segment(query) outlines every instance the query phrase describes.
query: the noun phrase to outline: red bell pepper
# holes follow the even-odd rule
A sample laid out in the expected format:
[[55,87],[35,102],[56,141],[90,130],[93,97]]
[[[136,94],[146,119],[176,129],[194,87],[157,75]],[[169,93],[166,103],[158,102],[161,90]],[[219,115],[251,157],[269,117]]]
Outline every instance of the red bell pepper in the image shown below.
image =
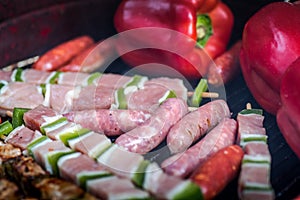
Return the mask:
[[268,112],[275,115],[282,104],[280,97],[280,85],[282,76],[291,63],[295,61],[300,55],[300,33],[299,29],[300,25],[300,6],[299,2],[292,3],[282,2],[274,2],[276,3],[271,3],[262,8],[249,19],[244,27],[242,39],[242,48],[240,56],[241,67],[246,83],[257,102]]
[[290,65],[284,74],[282,78],[280,90],[280,94],[282,103],[282,107],[278,110],[277,115],[277,123],[285,139],[289,145],[298,156],[300,159],[300,99],[300,94],[299,90],[300,80],[300,56],[297,60]]
[[[118,50],[121,55],[123,60],[133,67],[151,63],[151,67],[143,68],[147,71],[151,71],[155,70],[153,63],[161,65],[166,65],[177,70],[181,74],[188,78],[199,78],[206,74],[207,70],[207,62],[224,52],[230,38],[233,25],[233,15],[230,9],[223,3],[218,0],[208,0],[210,1],[196,0],[191,1],[185,0],[123,0],[116,11],[114,21],[115,28],[119,33],[129,30],[133,30],[139,28],[152,28],[151,30],[143,32],[138,31],[125,39],[119,41],[117,47]],[[165,73],[160,68],[157,68],[159,74]],[[129,52],[127,50],[134,50]]]

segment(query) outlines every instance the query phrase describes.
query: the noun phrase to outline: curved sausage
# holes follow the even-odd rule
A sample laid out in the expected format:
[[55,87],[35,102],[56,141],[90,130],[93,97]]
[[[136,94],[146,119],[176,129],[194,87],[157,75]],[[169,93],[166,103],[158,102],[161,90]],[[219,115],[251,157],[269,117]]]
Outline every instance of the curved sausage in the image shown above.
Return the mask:
[[64,65],[68,62],[75,56],[91,45],[94,44],[94,40],[91,37],[87,36],[81,36],[74,39],[65,42],[55,47],[48,51],[39,58],[36,63],[34,63],[32,67],[35,69],[45,71],[53,71]]
[[237,122],[233,119],[225,118],[202,139],[186,151],[182,153],[175,154],[164,161],[161,165],[165,172],[171,175],[179,176],[183,178],[189,175],[195,168],[203,163],[206,159],[214,154],[219,150],[227,146],[234,144],[236,136],[237,126]]
[[155,112],[145,123],[126,133],[117,138],[115,143],[121,146],[127,150],[133,152],[144,154],[150,151],[160,144],[165,138],[171,126],[173,126],[179,120],[188,112],[188,108],[186,103],[182,99],[176,98],[169,98],[163,102]]
[[185,151],[188,147],[197,140],[218,124],[223,118],[230,118],[230,112],[229,108],[227,104],[224,100],[215,100],[210,102],[203,105],[196,110],[191,112],[186,115],[176,124],[171,128],[168,134],[167,139],[167,144],[169,148],[171,153],[177,153]]
[[150,117],[149,113],[143,111],[131,110],[119,110],[99,109],[94,110],[89,110],[75,111],[63,114],[68,120],[76,123],[81,125],[82,127],[87,128],[91,130],[96,132],[103,133],[108,136],[117,136],[129,131],[142,124]]
[[59,71],[63,71],[82,72],[89,73],[94,71],[102,66],[103,66],[114,57],[116,56],[116,52],[113,44],[109,43],[104,43],[98,42],[81,52],[76,56],[66,65],[60,68],[59,67]]
[[240,146],[236,145],[231,145],[222,149],[217,152],[198,168],[196,170],[192,175],[191,180],[195,183],[200,186],[204,199],[211,199],[213,198],[226,187],[227,184],[235,178],[238,174],[241,164],[242,159],[244,154],[243,150]]
[[208,83],[216,86],[220,86],[227,83],[231,80],[240,72],[239,57],[240,51],[242,44],[243,43],[239,40],[228,50],[215,59],[214,58],[214,63],[213,63],[208,67],[208,71],[207,76]]

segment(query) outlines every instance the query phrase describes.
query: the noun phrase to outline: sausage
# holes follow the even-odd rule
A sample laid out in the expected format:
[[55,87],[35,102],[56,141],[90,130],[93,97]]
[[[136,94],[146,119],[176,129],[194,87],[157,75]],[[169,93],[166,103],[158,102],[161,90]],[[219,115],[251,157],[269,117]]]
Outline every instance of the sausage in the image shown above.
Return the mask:
[[239,40],[228,50],[226,51],[218,57],[214,59],[214,62],[209,65],[208,70],[207,77],[208,83],[216,86],[220,86],[227,83],[231,80],[240,72],[239,55],[242,44],[241,40]]
[[226,187],[227,184],[231,181],[238,175],[244,153],[242,148],[237,145],[231,145],[220,150],[212,156],[204,163],[198,168],[195,171],[190,178],[195,183],[200,186],[204,199],[211,199],[213,198]]
[[77,55],[85,49],[94,44],[94,40],[91,37],[87,36],[81,36],[74,39],[65,42],[55,47],[48,51],[39,58],[36,63],[34,63],[32,67],[35,69],[39,70],[48,71],[53,71],[64,65],[70,61],[73,57]]
[[200,107],[196,110],[191,112],[186,115],[176,124],[171,128],[167,136],[167,144],[169,149],[171,153],[177,153],[185,151],[189,146],[205,134],[214,127],[224,118],[229,118],[231,114],[228,106],[226,101],[220,99],[207,103]]
[[184,152],[176,154],[170,157],[163,161],[161,165],[165,172],[170,175],[178,176],[184,178],[191,174],[195,168],[203,163],[206,159],[214,154],[219,150],[227,146],[234,144],[236,136],[237,126],[237,122],[233,119],[228,118],[224,118],[217,126],[210,131],[207,135],[194,145]]
[[108,136],[117,136],[129,131],[142,124],[150,117],[150,113],[142,111],[134,110],[125,110],[103,109],[97,109],[95,110],[89,110],[75,111],[63,114],[68,120],[76,123],[81,125],[81,126],[89,129],[96,132],[103,133]]
[[143,124],[128,132],[122,135],[116,139],[115,143],[127,150],[133,152],[142,154],[146,154],[160,144],[165,138],[171,126],[172,126],[176,123],[188,112],[188,108],[186,103],[182,99],[176,98],[169,98],[163,102],[150,118]]
[[116,52],[113,43],[109,42],[99,42],[95,44],[86,49],[73,58],[69,63],[59,68],[59,71],[63,71],[84,72],[89,73],[94,71],[102,66],[104,66],[115,57],[116,57]]

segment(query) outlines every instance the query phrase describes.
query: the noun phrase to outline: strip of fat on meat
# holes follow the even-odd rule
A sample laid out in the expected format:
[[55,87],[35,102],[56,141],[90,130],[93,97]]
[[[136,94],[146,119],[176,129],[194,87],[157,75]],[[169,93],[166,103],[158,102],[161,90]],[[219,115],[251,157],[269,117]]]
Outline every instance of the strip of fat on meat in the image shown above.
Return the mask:
[[203,163],[207,158],[215,153],[219,150],[227,146],[234,144],[236,135],[237,128],[237,124],[235,120],[229,118],[225,118],[214,128],[203,138],[185,151],[174,155],[170,157],[163,161],[161,165],[165,172],[168,174],[181,177],[185,177],[192,173],[195,168]]
[[169,148],[171,153],[177,153],[185,151],[189,147],[196,141],[203,136],[214,127],[222,120],[225,118],[229,118],[231,115],[229,108],[225,100],[215,100],[207,103],[200,107],[196,110],[190,112],[186,115],[177,123],[171,128],[167,136],[167,144]]
[[107,200],[122,199],[145,199],[149,198],[148,194],[144,191],[140,190],[138,191],[132,183],[126,179],[122,179],[118,178],[115,176],[108,176],[102,178],[96,179],[92,179],[87,181],[87,190],[92,193],[98,196],[100,196]]
[[156,111],[145,123],[126,133],[121,135],[116,139],[115,143],[121,146],[125,149],[132,152],[143,154],[145,154],[150,151],[156,147],[165,139],[168,132],[170,128],[180,120],[188,111],[187,104],[182,99],[176,98],[171,98],[164,101]]
[[106,109],[89,109],[91,110],[73,111],[63,114],[69,121],[79,124],[83,127],[91,130],[96,132],[103,133],[108,136],[116,136],[120,135],[125,132],[127,132],[142,124],[150,117],[149,113],[145,111],[133,110],[122,110],[116,109],[118,110]]

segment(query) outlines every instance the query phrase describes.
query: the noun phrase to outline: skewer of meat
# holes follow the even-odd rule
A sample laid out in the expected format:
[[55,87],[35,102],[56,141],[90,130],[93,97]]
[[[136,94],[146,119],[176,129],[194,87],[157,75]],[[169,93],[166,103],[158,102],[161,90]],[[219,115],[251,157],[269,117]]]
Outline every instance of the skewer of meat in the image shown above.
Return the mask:
[[[173,199],[177,195],[183,195],[183,197],[192,197],[197,199],[201,197],[199,188],[198,188],[188,180],[183,180],[177,177],[166,175],[155,163],[151,163],[144,159],[142,155],[127,151],[118,145],[116,144],[112,144],[108,138],[98,133],[82,131],[79,127],[69,122],[66,124],[61,121],[61,118],[53,116],[53,112],[50,108],[45,108],[50,111],[48,116],[46,110],[41,111],[34,109],[25,113],[25,124],[27,120],[29,122],[28,127],[34,127],[38,124],[41,124],[40,130],[51,138],[63,141],[66,145],[71,147],[73,150],[78,151],[94,159],[114,174],[132,180],[137,185],[148,191],[155,196],[164,199]],[[191,190],[187,195],[185,192],[186,190]]]
[[239,185],[238,190],[239,197],[242,199],[270,199],[270,200],[274,199],[274,192],[271,185],[270,180],[271,160],[271,156],[268,148],[266,131],[263,125],[264,116],[262,114],[262,110],[258,109],[251,109],[251,106],[246,109],[238,113],[237,117],[237,121],[239,126],[238,131],[238,140],[239,144],[243,147],[245,154],[242,162],[241,171],[238,182]]
[[[59,175],[68,180],[71,180],[75,183],[86,188],[86,189],[99,198],[108,199],[123,198],[121,199],[130,198],[145,199],[150,197],[148,193],[135,187],[131,181],[127,179],[123,179],[113,175],[103,167],[96,162],[91,158],[81,153],[72,151],[71,149],[67,147],[60,141],[53,141],[45,136],[42,136],[40,132],[31,130],[23,126],[20,126],[12,131],[6,139],[5,142],[21,148],[23,150],[27,150],[29,154],[33,156],[35,160],[49,172],[54,174]],[[114,187],[104,187],[108,184],[114,185]],[[74,164],[78,164],[75,167]]]
[[196,110],[190,112],[186,115],[177,123],[171,128],[167,136],[167,144],[169,149],[172,154],[177,153],[183,152],[189,147],[196,141],[217,125],[222,119],[226,118],[230,118],[231,113],[227,104],[224,100],[216,100],[205,104],[201,106]]
[[[168,98],[173,97],[167,94],[172,94],[170,88],[160,86],[156,86],[158,93],[151,90],[147,90],[146,87],[140,90],[129,92],[124,98],[115,96],[116,90],[112,88],[95,86],[77,87],[62,85],[57,85],[49,84],[38,86],[34,84],[15,82],[6,84],[1,90],[0,101],[0,106],[3,111],[12,110],[14,107],[33,108],[41,104],[48,106],[61,113],[66,113],[72,111],[95,109],[119,109],[113,105],[120,104],[120,101],[130,102],[129,110],[139,110],[148,112],[152,112],[156,110],[162,102]],[[145,96],[142,99],[134,98],[135,93]],[[124,88],[124,91],[131,86]],[[151,86],[152,90],[156,87]],[[181,96],[182,99],[187,97]],[[140,100],[146,100],[143,102]]]
[[[97,199],[90,194],[85,192],[84,190],[73,184],[64,180],[52,177],[37,164],[31,157],[27,157],[23,156],[20,149],[13,146],[9,144],[0,144],[0,159],[2,159],[1,169],[2,171],[2,177],[7,177],[14,181],[13,183],[4,182],[4,179],[1,179],[1,185],[6,184],[10,187],[5,192],[1,192],[1,195],[8,195],[8,190],[14,196],[6,196],[6,198],[0,198],[3,199],[20,199],[26,197],[34,197],[40,199],[88,199],[93,200]],[[20,189],[17,191],[18,187]]]
[[214,128],[203,138],[191,147],[182,153],[178,153],[170,157],[163,161],[161,165],[165,172],[171,175],[182,177],[186,177],[192,173],[197,166],[201,166],[205,161],[207,159],[214,154],[219,150],[227,146],[234,144],[236,135],[237,125],[236,121],[233,119],[225,118]]

